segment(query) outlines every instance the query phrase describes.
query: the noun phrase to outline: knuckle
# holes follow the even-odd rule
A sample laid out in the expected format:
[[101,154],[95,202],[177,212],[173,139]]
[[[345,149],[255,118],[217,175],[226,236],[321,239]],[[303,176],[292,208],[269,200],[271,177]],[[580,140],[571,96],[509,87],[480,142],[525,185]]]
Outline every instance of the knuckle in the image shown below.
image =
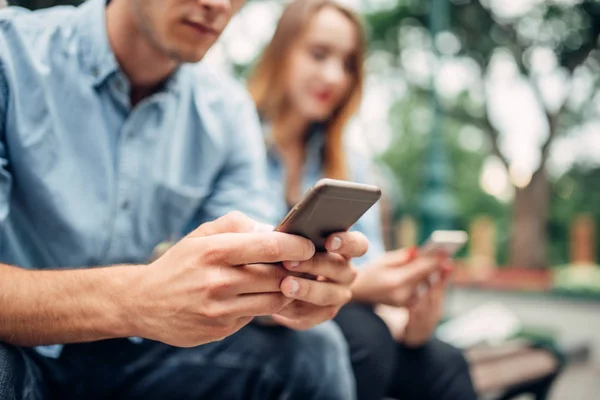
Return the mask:
[[233,282],[230,280],[222,278],[214,280],[211,284],[211,288],[210,289],[211,293],[216,294],[220,294],[229,290],[233,287]]
[[216,264],[220,263],[224,261],[227,253],[223,247],[219,245],[212,242],[205,242],[201,255],[204,261],[209,264]]
[[242,212],[238,211],[232,211],[228,213],[224,216],[224,217],[226,224],[226,226],[232,230],[235,230],[236,227],[243,225],[247,218]]
[[[226,311],[219,305],[218,304],[213,302],[208,306],[204,308],[203,313],[206,317],[212,319],[217,320],[222,318],[226,316]],[[219,327],[215,327],[216,330]]]
[[215,298],[233,288],[235,284],[232,278],[227,275],[221,268],[214,268],[207,274],[206,281],[206,289],[208,293],[211,298]]

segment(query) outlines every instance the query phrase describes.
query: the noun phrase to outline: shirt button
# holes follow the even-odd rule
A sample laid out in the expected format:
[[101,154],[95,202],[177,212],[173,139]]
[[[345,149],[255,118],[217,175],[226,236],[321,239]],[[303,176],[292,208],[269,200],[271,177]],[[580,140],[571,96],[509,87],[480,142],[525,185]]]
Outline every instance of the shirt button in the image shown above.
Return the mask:
[[118,91],[122,91],[123,89],[123,83],[119,80],[117,80],[114,85],[115,89]]
[[127,210],[129,207],[129,201],[127,200],[123,200],[121,203],[120,208],[123,210]]

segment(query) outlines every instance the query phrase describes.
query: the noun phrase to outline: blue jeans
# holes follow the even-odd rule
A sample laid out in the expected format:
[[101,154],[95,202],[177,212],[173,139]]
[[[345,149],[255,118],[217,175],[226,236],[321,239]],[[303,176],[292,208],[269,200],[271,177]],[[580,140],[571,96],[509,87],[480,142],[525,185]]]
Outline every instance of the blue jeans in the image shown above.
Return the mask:
[[311,399],[354,400],[354,382],[346,343],[342,334],[334,323],[328,322],[308,331],[297,332],[286,329],[250,325],[224,340],[190,349],[178,348],[151,341],[135,344],[126,339],[109,340],[91,343],[66,345],[59,359],[48,359],[37,354],[31,349],[15,347],[0,343],[0,400],[41,399],[270,399]]

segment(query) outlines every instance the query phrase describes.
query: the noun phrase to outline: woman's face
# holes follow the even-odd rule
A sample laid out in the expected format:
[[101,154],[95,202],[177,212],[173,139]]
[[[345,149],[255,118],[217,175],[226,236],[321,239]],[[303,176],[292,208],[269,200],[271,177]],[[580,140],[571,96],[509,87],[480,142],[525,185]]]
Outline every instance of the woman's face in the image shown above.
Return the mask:
[[357,50],[358,38],[356,27],[350,19],[333,7],[324,7],[312,17],[302,36],[294,43],[290,55],[286,80],[286,98],[293,111],[312,121],[323,121],[328,119],[349,93],[355,81],[355,74],[354,55]]

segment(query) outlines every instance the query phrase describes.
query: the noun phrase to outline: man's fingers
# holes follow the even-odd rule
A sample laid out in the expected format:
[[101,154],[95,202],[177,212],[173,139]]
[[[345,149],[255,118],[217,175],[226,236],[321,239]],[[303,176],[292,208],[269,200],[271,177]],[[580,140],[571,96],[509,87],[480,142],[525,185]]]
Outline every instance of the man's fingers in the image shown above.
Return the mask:
[[291,304],[293,299],[288,298],[279,292],[280,293],[265,293],[240,295],[236,297],[230,302],[230,306],[234,311],[235,315],[242,317],[251,317],[275,314]]
[[286,269],[293,272],[301,272],[310,274],[314,276],[321,276],[326,278],[331,281],[346,285],[350,285],[355,280],[357,273],[353,266],[349,262],[346,258],[337,254],[329,253],[318,253],[309,260],[302,262],[284,262],[283,264]]
[[293,277],[286,277],[281,284],[281,290],[285,296],[319,306],[340,306],[350,301],[352,297],[352,291],[347,287],[341,286],[333,283],[321,281],[316,281]]
[[249,265],[223,267],[218,270],[212,276],[214,277],[213,286],[217,291],[221,290],[221,294],[226,296],[234,294],[239,295],[258,293],[281,293],[280,284],[285,277],[293,274],[285,270],[281,265],[273,264],[247,264]]
[[260,230],[263,224],[257,222],[240,212],[235,211],[227,214],[213,221],[205,223],[201,225],[188,235],[190,237],[202,237],[225,233],[248,233]]
[[365,235],[359,232],[341,232],[332,235],[327,238],[325,246],[329,252],[339,254],[349,259],[363,256],[367,252],[369,243]]
[[340,308],[334,306],[326,307],[319,307],[309,304],[298,302],[297,301],[285,308],[280,312],[272,316],[276,322],[289,328],[297,330],[305,330],[313,327],[323,322],[330,320],[335,317]]
[[190,238],[190,245],[197,246],[198,252],[204,262],[216,264],[237,265],[260,263],[273,263],[285,261],[304,261],[309,259],[314,255],[315,247],[309,240],[297,236],[276,232],[267,233],[226,233],[204,238]]

